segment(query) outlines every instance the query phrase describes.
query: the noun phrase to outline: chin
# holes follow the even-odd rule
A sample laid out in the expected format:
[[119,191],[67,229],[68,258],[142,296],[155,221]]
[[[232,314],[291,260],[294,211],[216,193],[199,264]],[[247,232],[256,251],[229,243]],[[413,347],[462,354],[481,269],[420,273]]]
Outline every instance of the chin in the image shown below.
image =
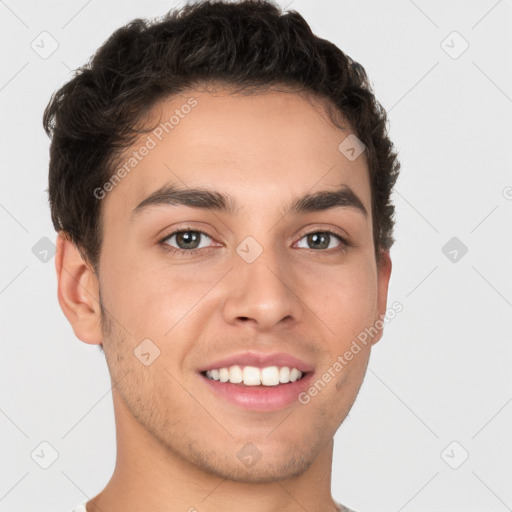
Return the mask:
[[230,457],[226,457],[225,452],[222,456],[215,452],[206,453],[202,451],[198,451],[191,445],[190,461],[200,469],[205,472],[221,478],[242,483],[265,483],[294,478],[302,474],[311,466],[315,457],[312,453],[308,454],[295,447],[279,451],[269,448],[268,453],[261,453],[253,444],[248,443]]

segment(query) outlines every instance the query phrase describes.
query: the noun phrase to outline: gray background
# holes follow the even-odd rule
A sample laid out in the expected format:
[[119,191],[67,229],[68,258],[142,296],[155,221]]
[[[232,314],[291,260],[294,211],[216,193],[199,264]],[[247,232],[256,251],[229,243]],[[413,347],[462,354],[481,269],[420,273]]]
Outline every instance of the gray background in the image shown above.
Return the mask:
[[[512,1],[296,1],[279,3],[301,12],[317,34],[331,40],[366,68],[381,103],[389,113],[391,138],[399,149],[402,168],[394,199],[398,211],[389,304],[400,300],[404,309],[386,326],[384,337],[375,348],[358,401],[336,436],[333,475],[333,497],[361,512],[437,511],[494,512],[512,511],[512,382],[511,378],[512,286],[512,177],[510,156],[512,103]],[[0,266],[0,321],[1,331],[0,384],[0,512],[66,511],[102,490],[113,470],[115,459],[114,423],[109,377],[103,354],[76,339],[58,305],[51,243],[56,239],[49,217],[46,192],[49,142],[41,126],[42,113],[53,91],[65,83],[114,29],[134,18],[157,16],[179,3],[166,1],[126,2],[83,0],[43,2],[0,0],[1,61],[0,66],[1,147],[0,220],[3,244]],[[40,466],[52,463],[52,449],[59,456],[46,470]]]

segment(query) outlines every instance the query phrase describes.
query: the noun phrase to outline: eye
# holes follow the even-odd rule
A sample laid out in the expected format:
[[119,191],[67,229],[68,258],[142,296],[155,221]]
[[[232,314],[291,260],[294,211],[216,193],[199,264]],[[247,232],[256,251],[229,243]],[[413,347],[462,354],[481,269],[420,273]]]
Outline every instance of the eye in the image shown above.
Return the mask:
[[[161,240],[160,243],[166,251],[172,252],[178,255],[191,255],[201,253],[203,249],[208,249],[213,241],[212,237],[202,231],[187,229],[182,229],[171,233]],[[308,233],[297,242],[299,248],[318,250],[325,252],[330,249],[334,249],[330,252],[345,252],[350,245],[348,241],[344,239],[339,235],[328,230]],[[300,245],[305,243],[306,245]]]
[[195,230],[184,230],[173,232],[161,241],[164,245],[168,246],[178,252],[190,252],[194,250],[197,250],[208,247],[212,239],[210,236],[203,232]]
[[316,231],[318,232],[313,232],[306,235],[297,243],[300,244],[302,240],[306,241],[307,246],[298,246],[301,248],[312,249],[316,250],[335,249],[337,248],[341,251],[345,250],[348,243],[340,236],[330,231]]

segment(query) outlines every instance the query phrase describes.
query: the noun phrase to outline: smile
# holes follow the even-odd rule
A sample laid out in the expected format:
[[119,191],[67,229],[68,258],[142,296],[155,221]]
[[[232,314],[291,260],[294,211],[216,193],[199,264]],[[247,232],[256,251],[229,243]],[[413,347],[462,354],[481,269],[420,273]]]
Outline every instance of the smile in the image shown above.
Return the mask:
[[284,366],[271,366],[260,368],[253,366],[246,366],[232,365],[232,366],[208,370],[202,373],[209,379],[222,382],[228,382],[232,384],[239,384],[247,386],[276,386],[280,384],[286,384],[295,382],[303,377],[303,372],[294,367]]

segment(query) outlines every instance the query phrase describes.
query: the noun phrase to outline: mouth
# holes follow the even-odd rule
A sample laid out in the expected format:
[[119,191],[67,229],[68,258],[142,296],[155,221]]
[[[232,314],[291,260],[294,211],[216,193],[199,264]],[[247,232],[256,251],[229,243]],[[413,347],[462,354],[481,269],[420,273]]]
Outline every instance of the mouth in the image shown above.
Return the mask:
[[228,367],[216,368],[200,372],[205,378],[222,383],[228,383],[243,386],[251,386],[269,387],[289,384],[301,380],[309,372],[303,372],[294,367],[286,366],[270,366],[264,367],[232,365]]
[[300,395],[306,391],[311,384],[314,375],[313,371],[301,371],[295,367],[281,366],[270,366],[262,367],[233,365],[228,367],[213,368],[199,373],[201,381],[205,384],[210,397],[214,402],[220,402],[221,407],[227,405],[239,409],[261,413],[268,413],[282,410],[297,405]]

